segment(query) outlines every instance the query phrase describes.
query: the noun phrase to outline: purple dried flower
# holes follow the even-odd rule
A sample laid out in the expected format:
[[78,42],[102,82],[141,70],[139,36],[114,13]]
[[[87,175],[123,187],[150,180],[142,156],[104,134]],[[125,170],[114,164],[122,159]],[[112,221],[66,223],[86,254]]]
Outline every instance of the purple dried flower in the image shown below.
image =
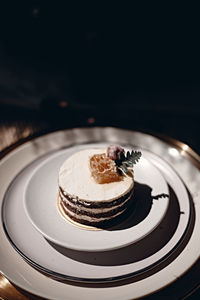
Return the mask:
[[107,156],[111,159],[115,161],[120,160],[121,160],[121,155],[125,153],[124,149],[122,147],[115,145],[110,145],[107,149]]

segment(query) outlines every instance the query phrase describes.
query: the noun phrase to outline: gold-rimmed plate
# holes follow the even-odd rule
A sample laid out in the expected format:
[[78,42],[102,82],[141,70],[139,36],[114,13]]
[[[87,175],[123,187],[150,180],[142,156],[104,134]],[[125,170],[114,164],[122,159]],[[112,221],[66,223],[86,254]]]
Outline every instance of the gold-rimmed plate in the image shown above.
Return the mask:
[[[89,299],[97,298],[112,299],[122,299],[124,295],[128,298],[137,298],[152,293],[174,281],[176,276],[180,276],[190,268],[199,256],[199,246],[197,243],[197,239],[199,227],[199,210],[198,201],[199,172],[197,168],[176,149],[177,152],[169,150],[175,148],[154,137],[137,132],[138,133],[110,128],[96,128],[92,129],[78,129],[70,131],[62,131],[41,137],[20,147],[2,160],[0,171],[6,177],[2,184],[1,197],[3,197],[10,183],[13,179],[21,170],[38,157],[40,157],[46,153],[60,148],[68,146],[74,143],[81,143],[105,141],[111,143],[119,141],[125,144],[132,144],[150,151],[157,156],[164,157],[167,162],[172,165],[183,180],[193,197],[195,213],[196,217],[190,238],[186,243],[178,256],[167,265],[162,267],[159,271],[145,278],[125,284],[118,283],[115,288],[108,286],[95,288],[75,286],[54,281],[37,272],[24,262],[11,246],[1,228],[1,238],[2,242],[0,247],[3,260],[1,263],[1,271],[12,281],[23,288],[35,294],[52,299],[65,299],[66,294],[71,295],[75,298],[86,297]],[[5,258],[9,257],[9,263]]]

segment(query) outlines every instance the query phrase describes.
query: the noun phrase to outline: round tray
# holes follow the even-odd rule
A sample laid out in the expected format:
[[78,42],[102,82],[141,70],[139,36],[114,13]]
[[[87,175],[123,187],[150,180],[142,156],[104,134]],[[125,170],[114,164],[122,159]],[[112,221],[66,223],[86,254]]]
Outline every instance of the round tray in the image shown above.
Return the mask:
[[[35,270],[24,261],[10,244],[1,225],[0,230],[1,243],[0,248],[1,257],[0,270],[9,280],[18,286],[34,294],[51,299],[65,299],[67,294],[69,298],[78,299],[82,298],[93,299],[119,299],[136,298],[149,295],[167,286],[189,270],[199,257],[200,251],[200,246],[198,242],[198,237],[200,233],[200,212],[198,200],[199,198],[199,192],[198,188],[200,183],[199,171],[196,166],[200,164],[193,156],[192,160],[185,156],[187,148],[182,148],[180,151],[169,143],[165,143],[159,139],[149,135],[141,133],[111,128],[94,128],[90,129],[78,129],[55,132],[41,137],[26,143],[10,153],[1,161],[0,168],[0,174],[2,181],[0,199],[2,203],[5,194],[10,184],[19,173],[30,164],[40,157],[57,150],[77,144],[82,144],[96,142],[116,143],[133,145],[136,147],[150,151],[160,159],[163,159],[174,168],[177,173],[181,178],[187,189],[190,200],[191,215],[189,225],[186,233],[178,248],[171,255],[169,260],[165,260],[165,263],[160,265],[158,269],[152,273],[148,273],[147,276],[134,278],[126,282],[118,282],[114,287],[106,284],[99,286],[85,286],[59,282],[51,279],[47,277]],[[184,218],[184,212],[180,213]]]

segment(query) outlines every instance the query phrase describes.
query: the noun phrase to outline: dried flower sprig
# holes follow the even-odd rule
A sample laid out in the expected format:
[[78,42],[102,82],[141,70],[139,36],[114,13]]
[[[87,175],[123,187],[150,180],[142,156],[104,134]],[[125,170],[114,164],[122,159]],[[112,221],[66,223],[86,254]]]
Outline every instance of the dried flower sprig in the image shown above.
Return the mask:
[[107,152],[107,156],[114,160],[116,164],[119,171],[124,173],[128,173],[132,168],[133,170],[133,165],[137,163],[141,157],[142,153],[139,151],[134,151],[132,150],[131,152],[127,151],[126,156],[124,149],[120,147],[115,145],[112,145],[108,147]]
[[131,170],[129,169],[133,169],[133,165],[137,163],[139,160],[142,154],[138,151],[133,151],[132,149],[131,153],[128,151],[125,157],[124,153],[121,158],[121,160],[117,161],[116,162],[117,166],[119,170],[125,173],[127,173]]

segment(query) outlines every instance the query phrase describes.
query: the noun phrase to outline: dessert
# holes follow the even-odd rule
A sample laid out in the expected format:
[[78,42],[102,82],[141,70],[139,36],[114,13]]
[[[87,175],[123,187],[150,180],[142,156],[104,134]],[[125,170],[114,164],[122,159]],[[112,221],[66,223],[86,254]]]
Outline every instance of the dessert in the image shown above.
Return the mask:
[[109,146],[108,149],[88,149],[77,152],[68,158],[61,167],[59,173],[59,206],[68,218],[78,223],[98,227],[107,226],[105,225],[112,224],[117,219],[121,218],[127,210],[132,200],[134,185],[134,176],[131,167],[136,161],[138,161],[141,154],[140,152],[127,152],[127,156],[125,156],[125,152],[120,146]]

